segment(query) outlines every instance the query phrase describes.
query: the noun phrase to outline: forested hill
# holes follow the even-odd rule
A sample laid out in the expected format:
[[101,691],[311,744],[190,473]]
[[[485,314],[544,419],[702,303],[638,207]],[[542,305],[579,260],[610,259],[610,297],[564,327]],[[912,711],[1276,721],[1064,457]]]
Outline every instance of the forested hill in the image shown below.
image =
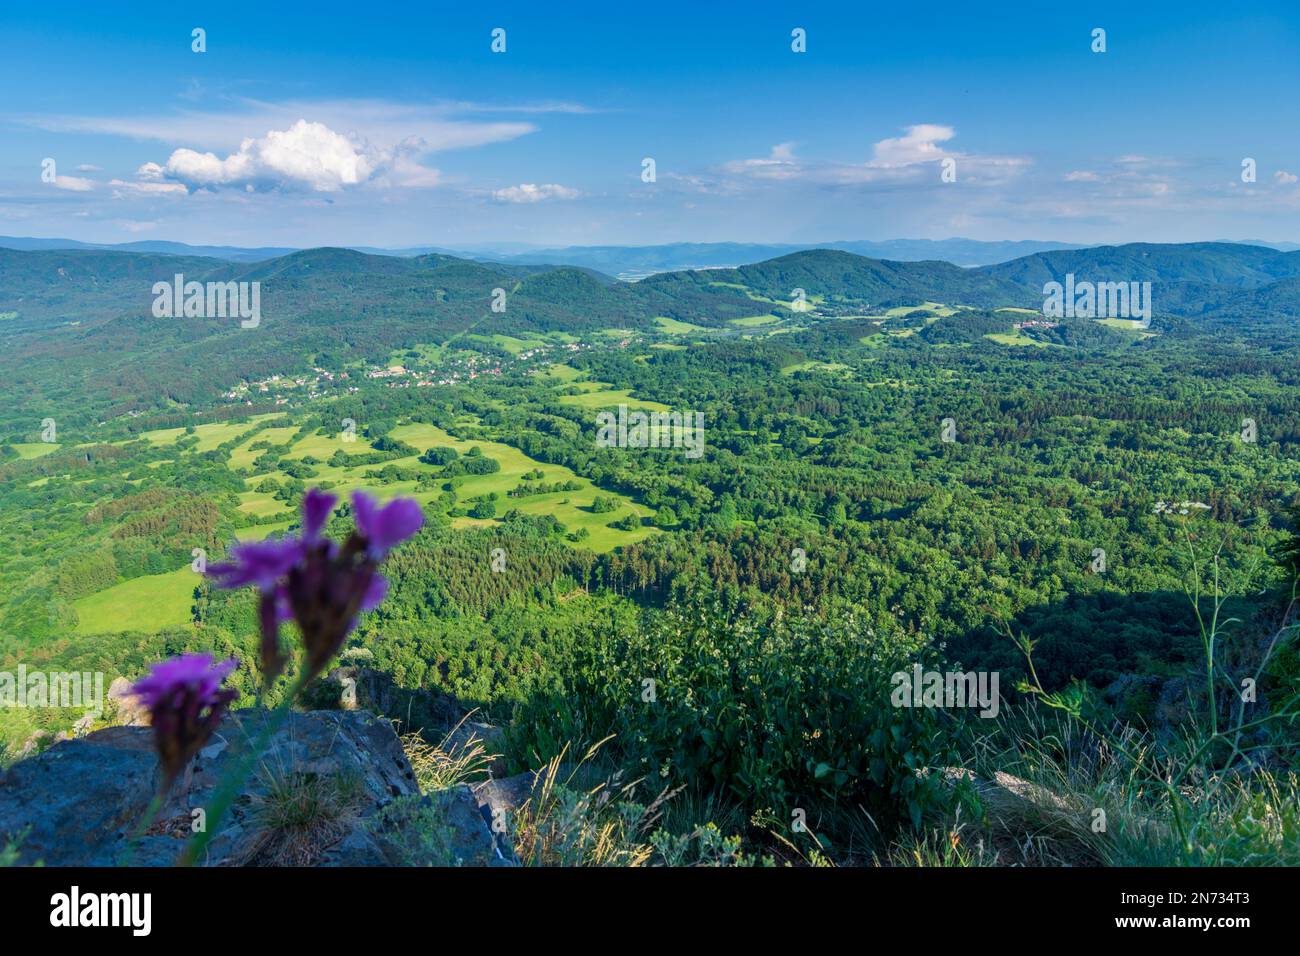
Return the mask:
[[1230,243],[1157,244],[1133,243],[1123,245],[1040,252],[974,271],[1022,286],[1041,289],[1042,283],[1062,280],[1067,273],[1074,273],[1077,277],[1110,281],[1148,281],[1166,283],[1195,283],[1232,288],[1257,288],[1284,278],[1300,275],[1300,252],[1281,252],[1270,248]]
[[794,289],[803,288],[808,296],[839,296],[878,306],[910,305],[931,301],[988,307],[1041,303],[1041,292],[980,270],[968,270],[942,261],[904,262],[871,259],[838,250],[809,250],[734,269],[663,273],[647,278],[637,285],[656,291],[670,292],[684,287],[715,289],[730,284],[778,301],[790,301]]
[[[892,262],[826,249],[799,252],[739,268],[662,273],[632,284],[581,268],[487,263],[434,253],[405,259],[324,247],[248,264],[204,257],[94,250],[0,250],[0,363],[6,400],[30,417],[31,407],[75,393],[78,407],[108,417],[159,403],[189,404],[210,400],[235,382],[301,371],[310,365],[338,368],[357,362],[378,362],[417,343],[446,344],[468,334],[518,336],[610,330],[653,330],[666,320],[720,335],[744,335],[749,326],[785,322],[789,332],[811,324],[934,303],[961,309],[1041,308],[1043,283],[1073,272],[1079,281],[1152,281],[1155,314],[1209,321],[1290,322],[1300,311],[1300,254],[1225,242],[1176,245],[1134,245],[1042,252],[995,266],[967,269],[944,262]],[[188,282],[260,282],[261,322],[254,332],[227,318],[154,318],[154,283],[171,281],[179,274]],[[800,288],[817,313],[797,314],[792,301]]]
[[[707,326],[752,313],[756,296],[787,303],[799,287],[811,297],[837,296],[880,307],[935,301],[972,307],[1039,306],[1044,282],[1063,280],[1066,274],[1095,281],[1143,281],[1187,287],[1168,303],[1171,314],[1196,315],[1221,306],[1235,290],[1258,290],[1300,275],[1300,253],[1234,243],[1134,244],[1039,252],[1003,263],[971,269],[940,261],[902,262],[870,258],[834,249],[805,250],[737,268],[659,273],[635,284],[620,283],[597,271],[580,267],[491,263],[435,253],[407,258],[332,248],[306,250],[249,264],[196,255],[73,249],[20,251],[0,248],[0,313],[9,316],[0,330],[10,332],[149,313],[153,284],[182,273],[187,281],[261,281],[275,308],[267,311],[290,319],[330,307],[364,309],[376,295],[395,316],[410,308],[438,304],[450,329],[465,315],[478,313],[498,286],[527,300],[527,314],[515,317],[523,326],[581,325],[596,312],[616,314],[631,328],[659,315]],[[1273,305],[1294,292],[1284,284],[1267,299]],[[283,289],[293,301],[275,302],[277,284]]]

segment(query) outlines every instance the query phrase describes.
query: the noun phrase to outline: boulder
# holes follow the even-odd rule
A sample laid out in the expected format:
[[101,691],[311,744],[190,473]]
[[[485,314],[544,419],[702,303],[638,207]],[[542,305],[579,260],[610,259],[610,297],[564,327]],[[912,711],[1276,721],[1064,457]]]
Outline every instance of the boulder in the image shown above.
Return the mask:
[[114,711],[114,724],[131,726],[149,726],[149,711],[141,700],[132,693],[132,683],[124,677],[117,677],[110,684],[107,695]]
[[[209,845],[200,865],[499,865],[513,863],[513,852],[494,834],[467,786],[423,797],[391,723],[362,711],[292,712],[272,735],[267,748]],[[132,838],[156,790],[160,777],[150,728],[120,725],[59,743],[0,774],[0,843],[17,842],[19,863],[54,866],[168,865],[176,860],[195,827],[201,824],[218,786],[242,760],[270,716],[264,709],[230,713],[175,786],[148,831],[132,844]]]

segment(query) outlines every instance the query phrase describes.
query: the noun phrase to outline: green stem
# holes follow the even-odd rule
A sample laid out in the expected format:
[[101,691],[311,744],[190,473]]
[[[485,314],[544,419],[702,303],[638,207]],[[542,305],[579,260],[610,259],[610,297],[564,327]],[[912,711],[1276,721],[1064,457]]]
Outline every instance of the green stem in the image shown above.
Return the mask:
[[226,776],[208,808],[204,829],[195,834],[178,861],[178,865],[187,867],[194,865],[220,827],[222,820],[258,763],[272,736],[282,725],[305,682],[301,674],[288,691],[283,700],[264,720],[258,737],[233,772]]
[[164,790],[159,790],[153,797],[136,829],[128,840],[127,844],[118,863],[121,866],[130,866],[138,843],[146,833],[163,806],[165,794]]

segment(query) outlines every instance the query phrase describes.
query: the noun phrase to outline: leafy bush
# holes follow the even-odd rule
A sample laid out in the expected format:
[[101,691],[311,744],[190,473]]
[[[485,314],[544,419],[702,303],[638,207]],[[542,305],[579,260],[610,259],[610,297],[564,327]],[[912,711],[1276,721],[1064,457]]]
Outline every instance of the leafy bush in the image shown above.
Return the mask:
[[721,794],[753,811],[770,811],[778,822],[789,821],[794,808],[841,802],[865,808],[881,826],[907,821],[916,825],[941,796],[938,775],[920,773],[950,760],[949,746],[932,710],[895,708],[890,703],[890,674],[909,666],[906,643],[878,636],[850,616],[832,620],[754,613],[692,599],[646,616],[643,626],[604,631],[572,653],[557,692],[530,700],[517,711],[507,743],[515,757],[533,765],[558,753],[565,741],[590,742],[613,733],[611,746],[634,772]]
[[434,446],[425,451],[420,457],[420,461],[435,466],[444,466],[456,460],[459,456],[455,449],[447,446]]

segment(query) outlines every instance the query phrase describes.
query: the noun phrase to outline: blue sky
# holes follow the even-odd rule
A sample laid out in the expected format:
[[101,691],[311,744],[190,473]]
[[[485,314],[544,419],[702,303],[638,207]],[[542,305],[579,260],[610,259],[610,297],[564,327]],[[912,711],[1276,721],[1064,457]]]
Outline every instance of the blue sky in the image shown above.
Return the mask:
[[[4,11],[0,40],[0,234],[65,237],[104,242],[156,239],[244,245],[536,245],[969,237],[1097,242],[1233,239],[1300,240],[1300,135],[1295,94],[1300,85],[1300,6],[1285,4],[1004,4],[994,14],[967,4],[658,3],[641,4],[349,4],[24,4]],[[791,52],[791,30],[806,30],[807,53]],[[491,52],[492,29],[506,30],[506,52]],[[1106,30],[1106,53],[1092,53],[1092,30]],[[195,27],[206,30],[206,53],[190,50]],[[1241,163],[1256,160],[1256,182],[1242,182]],[[655,159],[656,181],[641,181],[645,157]],[[956,182],[942,182],[943,160],[953,160]]]

